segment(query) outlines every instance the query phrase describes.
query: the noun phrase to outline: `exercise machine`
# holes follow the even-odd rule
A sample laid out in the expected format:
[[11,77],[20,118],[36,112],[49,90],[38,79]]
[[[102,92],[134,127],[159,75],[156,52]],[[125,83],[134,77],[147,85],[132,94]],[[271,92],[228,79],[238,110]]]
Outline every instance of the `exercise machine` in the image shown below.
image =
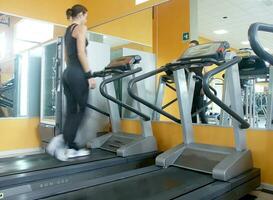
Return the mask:
[[[100,92],[105,98],[109,99],[108,104],[110,111],[111,120],[112,132],[92,140],[88,143],[88,146],[93,149],[97,149],[98,148],[111,151],[116,152],[118,156],[124,157],[142,153],[153,152],[157,151],[157,146],[156,141],[152,133],[152,129],[150,117],[144,114],[143,113],[142,107],[138,102],[138,109],[133,108],[133,107],[123,103],[115,97],[115,91],[113,82],[129,76],[135,76],[135,73],[139,72],[143,69],[139,68],[134,69],[133,64],[139,63],[141,59],[139,56],[126,56],[119,59],[113,60],[105,70],[106,71],[94,73],[94,76],[105,76],[109,74],[108,70],[112,71],[116,71],[117,67],[125,71],[130,70],[129,72],[125,73],[112,77],[110,72],[110,77],[103,81],[100,85]],[[120,116],[119,109],[117,105],[119,105],[137,114],[142,118],[141,123],[141,134],[132,134],[124,133],[121,129],[120,124]],[[136,91],[137,94],[141,92],[137,86]]]
[[[158,69],[139,76],[133,79],[129,82],[128,93],[133,98],[163,115],[176,120],[175,118],[165,111],[146,101],[131,91],[138,82],[167,70],[173,71],[176,88],[180,114],[180,122],[182,126],[184,139],[184,143],[177,146],[159,155],[156,159],[156,165],[147,167],[154,170],[148,173],[141,173],[137,170],[116,174],[116,177],[104,177],[112,180],[110,182],[98,185],[91,181],[85,181],[73,184],[68,184],[64,187],[56,187],[50,190],[45,190],[42,194],[38,192],[23,196],[13,199],[37,199],[41,198],[53,200],[62,199],[88,199],[91,197],[97,200],[104,199],[182,199],[239,199],[260,185],[260,170],[253,168],[251,152],[246,147],[246,136],[245,129],[249,128],[249,124],[242,118],[243,113],[242,104],[237,96],[241,96],[239,81],[238,62],[241,60],[233,54],[226,51],[229,46],[227,42],[216,42],[197,46],[189,49],[176,61]],[[233,119],[233,127],[234,131],[235,147],[225,147],[203,144],[198,144],[194,142],[190,111],[188,90],[185,72],[186,68],[199,63],[211,63],[219,65],[205,75],[203,79],[203,85],[204,91],[207,97],[231,115]],[[229,89],[233,91],[230,96],[232,99],[231,104],[231,108],[225,104],[212,93],[209,87],[209,80],[216,74],[224,70],[226,70],[226,76],[229,76],[232,81],[229,85]]]
[[[46,154],[39,154],[12,158],[0,159],[0,193],[6,198],[14,199],[18,195],[36,191],[39,192],[43,189],[52,189],[57,186],[64,186],[70,183],[77,183],[82,180],[92,180],[96,178],[101,182],[104,176],[114,176],[114,174],[139,168],[153,164],[157,149],[156,141],[152,135],[151,126],[148,126],[150,122],[150,118],[140,111],[133,108],[116,100],[115,94],[108,95],[108,91],[113,92],[111,85],[113,88],[113,80],[117,80],[134,74],[141,71],[141,68],[133,69],[134,65],[140,62],[141,58],[138,56],[126,56],[112,61],[106,69],[101,72],[94,73],[106,78],[100,85],[102,94],[108,99],[114,101],[142,117],[145,121],[146,127],[145,131],[150,134],[146,137],[139,135],[135,136],[131,134],[126,137],[126,133],[114,132],[101,137],[107,137],[108,141],[99,148],[93,149],[90,156],[72,159],[70,162],[61,162]],[[110,117],[113,131],[119,126],[120,119],[115,116],[118,106],[116,103],[109,102]],[[143,170],[139,169],[143,173],[151,170],[149,169]],[[119,75],[111,77],[113,73]],[[91,143],[91,148],[94,148],[93,143]]]

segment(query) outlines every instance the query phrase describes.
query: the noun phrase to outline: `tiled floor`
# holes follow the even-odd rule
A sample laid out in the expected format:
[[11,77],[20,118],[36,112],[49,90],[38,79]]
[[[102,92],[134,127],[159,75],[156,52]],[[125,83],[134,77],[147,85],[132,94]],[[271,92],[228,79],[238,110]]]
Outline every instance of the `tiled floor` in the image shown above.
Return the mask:
[[259,198],[255,199],[256,200],[273,200],[273,194],[272,194],[261,192],[256,191],[251,193]]

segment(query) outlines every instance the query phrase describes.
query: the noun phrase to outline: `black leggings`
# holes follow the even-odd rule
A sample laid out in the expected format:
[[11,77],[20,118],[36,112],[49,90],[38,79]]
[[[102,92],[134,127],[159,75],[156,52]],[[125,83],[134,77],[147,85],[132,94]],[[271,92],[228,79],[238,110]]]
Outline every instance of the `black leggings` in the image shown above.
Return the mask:
[[83,118],[88,98],[89,89],[88,88],[88,83],[84,76],[84,73],[80,67],[72,66],[74,67],[67,67],[63,74],[63,79],[64,93],[66,97],[67,108],[66,113],[66,117],[63,132],[64,140],[68,148],[77,150],[79,149],[77,145],[74,141],[76,136],[77,131],[80,125]]

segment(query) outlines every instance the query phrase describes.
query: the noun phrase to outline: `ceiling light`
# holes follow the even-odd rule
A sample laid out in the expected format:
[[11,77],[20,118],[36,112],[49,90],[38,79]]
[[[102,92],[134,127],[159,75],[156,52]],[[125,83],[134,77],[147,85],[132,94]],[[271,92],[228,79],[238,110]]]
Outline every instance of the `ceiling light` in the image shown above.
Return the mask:
[[266,47],[263,49],[266,51],[270,51],[270,49]]
[[249,41],[242,41],[241,44],[244,45],[249,45],[250,44]]
[[135,3],[137,5],[141,4],[148,1],[149,0],[136,0]]
[[221,30],[217,30],[213,31],[214,33],[219,35],[228,33],[228,31],[223,29],[219,29]]

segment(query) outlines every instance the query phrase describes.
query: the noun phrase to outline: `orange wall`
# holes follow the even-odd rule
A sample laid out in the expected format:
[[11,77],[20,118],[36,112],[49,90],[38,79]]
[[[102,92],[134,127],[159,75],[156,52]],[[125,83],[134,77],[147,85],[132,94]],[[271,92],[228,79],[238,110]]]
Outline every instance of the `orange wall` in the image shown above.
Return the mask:
[[66,9],[80,2],[79,0],[0,0],[0,12],[4,12],[16,15],[47,21],[58,24],[68,24],[68,21],[66,19],[65,13]]
[[135,5],[135,0],[125,0],[127,1],[121,0],[82,0],[81,2],[88,8],[89,12],[88,27],[92,28],[93,27],[103,24],[103,23],[107,23],[114,20],[139,11],[147,8],[151,8],[153,5],[160,4],[160,3],[168,1],[169,0],[150,0],[144,3],[139,5]]
[[[188,47],[188,43],[182,41],[182,36],[183,32],[190,32],[189,16],[190,17],[189,9],[190,10],[189,0],[171,0],[163,4],[159,5],[154,8],[153,39],[153,44],[154,52],[157,57],[157,65],[161,66],[178,58]],[[164,104],[175,98],[176,98],[176,94],[169,89],[166,89],[164,97]],[[178,117],[178,107],[177,102],[167,108],[166,111]],[[164,120],[169,120],[164,117],[161,118]]]
[[59,24],[68,24],[65,14],[66,9],[76,4],[82,4],[86,6],[89,10],[89,14],[88,27],[96,26],[113,20],[114,19],[119,18],[134,12],[137,12],[146,8],[152,7],[154,5],[164,2],[169,0],[149,0],[148,2],[135,6],[135,0],[117,0],[113,1],[107,0],[0,0],[0,12],[3,12],[17,15],[31,18],[43,20]]
[[146,52],[153,53],[153,51],[152,47],[146,46],[140,44],[134,43],[129,43],[129,44],[118,46],[111,49],[114,50],[124,48],[128,48],[137,50]]
[[96,32],[110,35],[119,37],[125,39],[148,46],[152,46],[152,30],[153,32],[152,25],[152,8],[150,8],[140,12],[118,19],[109,23],[104,24],[91,29],[89,30]]
[[29,119],[25,118],[18,118],[16,119],[9,118],[5,119],[0,119],[0,130],[1,138],[0,151],[5,151],[18,149],[31,148],[36,148],[40,146],[40,139],[38,130],[39,118],[33,118]]
[[[273,158],[271,155],[273,151],[273,131],[263,130],[257,130],[249,129],[247,132],[247,146],[252,152],[254,162],[254,166],[261,169],[262,173],[262,182],[264,183],[273,184]],[[234,146],[233,132],[232,128],[219,127],[215,126],[207,126],[198,125],[194,126],[195,138],[196,142],[210,144],[228,146]],[[179,124],[168,122],[164,122],[153,122],[153,132],[157,140],[160,151],[164,151],[179,144],[183,142],[182,134],[182,130]],[[136,132],[140,132],[140,126],[139,122],[135,121],[123,120],[122,125],[123,131],[132,133]]]

